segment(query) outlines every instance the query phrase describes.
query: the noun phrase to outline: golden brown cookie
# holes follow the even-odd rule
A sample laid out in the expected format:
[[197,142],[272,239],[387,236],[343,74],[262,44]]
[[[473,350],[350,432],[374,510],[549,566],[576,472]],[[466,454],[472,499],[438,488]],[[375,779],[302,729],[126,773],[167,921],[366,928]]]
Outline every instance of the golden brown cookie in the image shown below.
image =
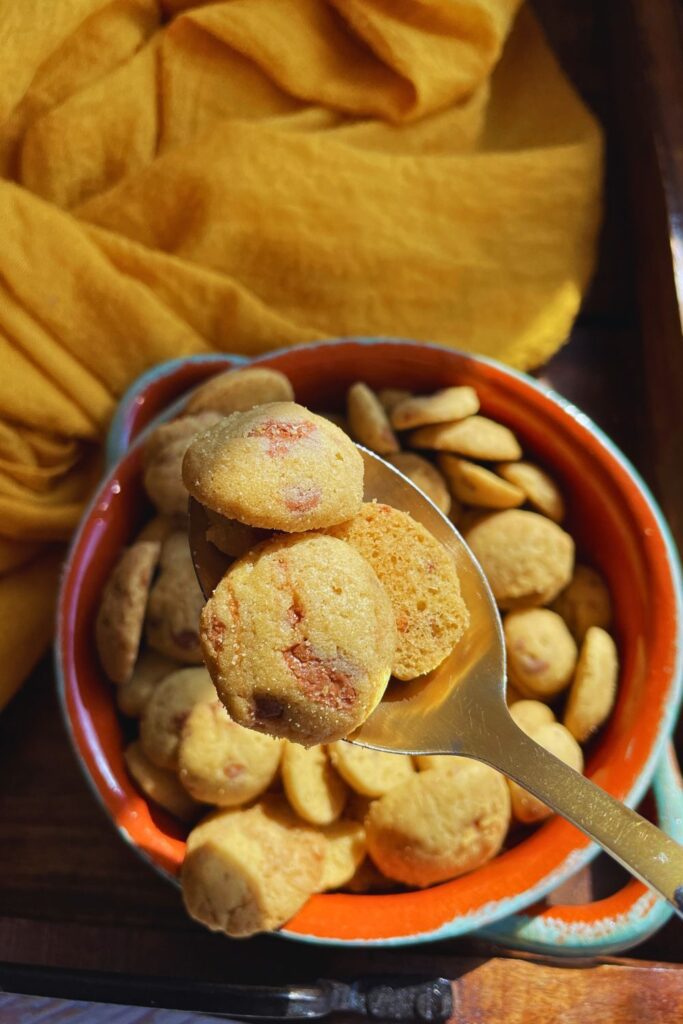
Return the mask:
[[389,678],[396,646],[396,628],[390,601],[369,564],[349,545],[320,533],[267,541],[231,567],[204,608],[201,618],[201,638],[205,660],[220,695],[234,721],[245,726],[309,746],[345,737],[365,720],[380,700]]
[[144,795],[167,810],[182,821],[189,822],[196,820],[202,808],[185,790],[174,773],[151,762],[144,752],[139,740],[128,745],[124,752],[124,757],[129,773],[142,791]]
[[444,515],[448,515],[451,510],[452,501],[446,481],[440,471],[430,462],[414,452],[400,452],[395,454],[387,456],[387,460],[409,479],[435,504]]
[[574,543],[571,537],[556,524],[544,516],[523,510],[512,509],[491,514],[466,531],[465,539],[483,569],[498,605],[504,609],[542,605],[551,602],[570,580],[574,561]]
[[317,746],[306,748],[286,741],[282,762],[282,776],[285,793],[292,807],[301,818],[312,824],[322,826],[329,825],[340,817],[347,800],[348,790],[344,782],[332,765],[324,746]]
[[394,408],[401,402],[412,397],[412,393],[406,389],[388,388],[384,388],[377,391],[377,397],[382,405],[386,413],[390,416]]
[[612,606],[610,593],[604,581],[598,572],[588,566],[577,564],[571,580],[567,586],[558,596],[553,603],[552,608],[561,615],[575,639],[580,643],[589,629],[594,626],[609,630],[612,620]]
[[296,404],[283,402],[258,407],[248,412],[236,413],[197,437],[188,448],[183,465],[183,478],[190,492],[200,503],[226,517],[260,528],[297,532],[327,526],[353,516],[360,506],[363,490],[363,460],[353,442],[333,424]]
[[510,714],[518,727],[532,737],[537,729],[556,720],[552,709],[540,701],[531,699],[520,699],[509,705]]
[[187,534],[179,531],[170,535],[162,546],[159,575],[150,593],[146,619],[146,638],[149,645],[160,653],[186,664],[201,664],[202,658],[199,640],[199,617],[204,601],[196,576],[190,552]]
[[581,648],[574,678],[569,693],[564,716],[564,724],[578,742],[583,743],[605,722],[613,707],[616,698],[619,667],[617,650],[613,639],[604,629],[592,625],[586,632]]
[[280,927],[298,911],[312,894],[321,888],[326,858],[326,841],[322,834],[296,817],[282,798],[268,797],[248,809],[223,810],[209,817],[190,833],[181,876],[183,898],[189,914],[212,930],[239,938]]
[[546,608],[533,608],[510,612],[505,618],[503,625],[509,677],[518,690],[529,698],[551,699],[568,686],[576,665],[577,647],[564,622],[558,614]]
[[357,382],[348,389],[347,396],[347,415],[351,436],[360,444],[381,455],[399,452],[400,447],[383,406],[376,394],[365,383]]
[[103,589],[95,626],[96,645],[100,661],[111,682],[122,684],[131,677],[137,657],[151,581],[159,558],[160,543],[150,541],[141,541],[124,550],[113,569]]
[[479,400],[475,390],[468,386],[445,388],[430,395],[410,397],[396,405],[391,412],[391,422],[394,429],[401,430],[419,427],[425,425],[449,423],[465,419],[477,413],[479,409]]
[[143,652],[138,659],[130,679],[117,687],[116,694],[117,704],[121,712],[130,717],[139,718],[142,714],[151,695],[163,678],[180,667],[177,662],[155,651],[147,649]]
[[438,458],[438,464],[447,481],[453,495],[459,500],[468,505],[495,509],[504,509],[517,507],[523,503],[525,496],[521,489],[503,480],[500,476],[481,466],[452,455],[440,454]]
[[397,678],[404,680],[412,679],[437,667],[451,651],[463,635],[469,621],[468,613],[460,593],[460,587],[453,557],[424,527],[407,514],[389,506],[374,502],[365,503],[357,516],[329,530],[329,534],[348,542],[369,562],[390,598],[398,631],[398,641],[392,671]]
[[206,412],[193,416],[187,416],[161,425],[151,432],[145,443],[143,451],[143,482],[148,495],[161,514],[170,517],[186,517],[189,494],[182,480],[182,463],[185,452],[192,439],[196,434],[222,419],[217,413]]
[[249,367],[230,370],[217,374],[198,387],[191,396],[186,407],[186,412],[195,413],[210,410],[226,416],[238,411],[246,411],[256,406],[274,402],[286,402],[294,400],[294,391],[288,378],[278,371],[265,367]]
[[532,463],[524,461],[501,463],[495,468],[502,478],[523,491],[525,498],[533,508],[557,522],[561,522],[565,514],[564,500],[556,483],[544,470]]
[[522,450],[514,434],[505,426],[482,416],[476,415],[454,423],[427,426],[419,428],[409,435],[409,441],[412,447],[434,449],[458,454],[475,460],[492,461],[507,461],[521,458]]
[[367,797],[380,797],[416,773],[412,758],[408,755],[391,753],[366,748],[346,742],[337,742],[329,746],[329,754],[333,765],[349,786],[357,793]]
[[347,819],[342,819],[327,826],[322,832],[325,839],[325,860],[321,885],[321,890],[334,890],[346,885],[351,881],[366,854],[366,839],[364,826],[359,822]]
[[205,512],[210,525],[206,532],[206,538],[224,553],[233,558],[242,557],[250,549],[270,536],[270,532],[252,527],[220,515],[206,507]]
[[493,769],[473,760],[453,771],[439,770],[420,772],[373,803],[366,820],[368,851],[380,871],[387,876],[410,886],[423,887],[455,877],[480,866],[498,853],[507,833],[510,817],[510,799],[505,779]]
[[[538,726],[533,732],[532,739],[578,772],[583,772],[583,755],[580,747],[569,731],[557,721]],[[547,806],[512,780],[508,780],[513,818],[523,823],[530,823],[546,819],[552,812]]]
[[215,691],[209,675],[204,668],[185,668],[170,674],[158,684],[146,705],[140,724],[140,739],[144,752],[151,761],[160,767],[175,770],[178,765],[178,749],[181,731],[193,707],[198,703],[212,700],[215,696]]

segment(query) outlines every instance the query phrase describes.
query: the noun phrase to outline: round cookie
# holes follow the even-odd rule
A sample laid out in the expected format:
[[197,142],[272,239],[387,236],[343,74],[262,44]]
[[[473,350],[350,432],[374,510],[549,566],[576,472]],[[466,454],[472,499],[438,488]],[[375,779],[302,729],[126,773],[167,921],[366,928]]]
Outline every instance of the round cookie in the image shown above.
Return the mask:
[[547,700],[557,695],[569,684],[576,665],[577,647],[563,620],[557,613],[545,608],[533,608],[510,612],[505,618],[503,625],[509,677],[518,690],[527,697]]
[[130,679],[137,658],[145,613],[152,577],[158,561],[161,547],[157,541],[139,541],[124,550],[109,577],[102,593],[95,625],[95,639],[100,662],[111,682],[121,684]]
[[300,745],[286,742],[282,760],[282,777],[285,793],[291,805],[301,818],[312,824],[321,826],[329,825],[340,817],[346,803],[348,792],[346,785],[331,764],[324,746],[305,748]]
[[413,396],[399,403],[391,410],[391,423],[395,429],[402,430],[433,424],[439,424],[462,420],[477,413],[479,409],[479,399],[474,388],[467,386],[445,388],[427,396]]
[[321,888],[326,857],[326,840],[321,833],[300,821],[282,798],[272,796],[247,809],[224,810],[209,817],[190,833],[181,874],[183,900],[189,915],[209,928],[238,938],[280,927],[298,911],[312,894]]
[[566,588],[561,592],[553,603],[552,608],[561,615],[575,639],[580,643],[589,629],[594,626],[606,629],[610,627],[612,619],[612,607],[610,593],[600,574],[588,566],[577,563],[571,580]]
[[381,455],[399,452],[400,447],[384,408],[376,394],[365,383],[357,382],[348,389],[347,396],[347,418],[352,437],[359,443]]
[[366,855],[366,838],[364,826],[356,821],[344,819],[327,826],[322,833],[325,839],[325,859],[321,884],[321,891],[339,889],[351,881]]
[[510,715],[518,726],[528,735],[533,736],[534,732],[543,725],[551,723],[556,720],[552,709],[547,705],[539,701],[531,699],[520,699],[509,705]]
[[558,487],[549,475],[539,467],[532,463],[523,461],[500,464],[495,468],[502,478],[518,488],[523,492],[527,501],[539,512],[557,522],[561,522],[565,514],[564,500]]
[[362,502],[364,466],[361,455],[351,440],[335,425],[294,403],[281,402],[234,414],[195,438],[186,453],[183,465],[183,477],[188,490],[200,503],[226,517],[260,528],[296,532],[328,526],[354,515]]
[[139,741],[134,741],[124,750],[124,758],[128,771],[145,796],[157,803],[182,821],[191,822],[198,817],[201,807],[185,790],[174,773],[151,762],[144,752]]
[[157,685],[146,706],[140,724],[140,740],[144,754],[159,767],[176,770],[178,765],[178,750],[181,731],[190,713],[196,704],[212,700],[215,696],[215,691],[209,675],[204,668],[185,668],[172,673]]
[[232,519],[228,519],[206,507],[205,512],[210,525],[206,532],[206,538],[224,553],[231,557],[236,558],[242,557],[249,550],[270,536],[268,532],[251,527]]
[[[533,740],[578,772],[583,772],[583,755],[580,747],[569,731],[558,722],[551,722],[539,726],[532,733]],[[553,812],[545,804],[512,780],[507,780],[510,793],[512,813],[515,819],[523,823],[530,823],[546,819]]]
[[412,758],[408,755],[392,753],[366,748],[346,742],[337,742],[329,746],[329,754],[333,765],[349,786],[357,793],[370,798],[380,797],[416,773]]
[[436,668],[452,650],[462,636],[469,622],[467,609],[462,599],[455,564],[449,552],[420,524],[407,514],[384,504],[374,502],[363,504],[360,513],[352,519],[330,529],[328,533],[349,543],[369,562],[390,598],[399,632],[392,672],[398,679],[409,680]]
[[492,461],[507,461],[521,458],[522,450],[514,434],[505,426],[482,416],[475,415],[459,422],[421,427],[409,434],[409,441],[412,447],[433,449],[455,453],[475,460]]
[[409,479],[435,504],[444,515],[448,515],[451,510],[452,501],[445,479],[439,470],[430,462],[421,456],[413,452],[401,452],[387,456],[387,460]]
[[465,539],[483,569],[498,605],[504,609],[542,605],[551,602],[571,578],[574,560],[574,543],[570,535],[546,517],[520,509],[512,509],[490,514],[467,530]]
[[146,618],[146,638],[149,646],[169,657],[186,664],[201,664],[202,658],[199,640],[199,616],[205,601],[196,578],[186,533],[178,531],[170,535],[164,543],[161,552],[159,575],[150,593]]
[[194,416],[187,416],[158,426],[147,438],[143,451],[143,482],[148,495],[160,513],[170,517],[186,517],[189,494],[182,480],[182,465],[184,454],[193,437],[222,418],[218,414],[209,412]]
[[309,746],[342,738],[359,726],[378,704],[388,681],[396,646],[396,629],[390,601],[369,564],[349,545],[320,533],[268,541],[231,566],[201,613],[201,640],[206,663],[231,717],[241,725]]
[[452,878],[479,867],[498,853],[507,833],[510,817],[510,798],[505,778],[493,769],[473,760],[454,771],[430,771],[420,772],[373,803],[366,819],[368,853],[383,874],[407,885],[423,887]]
[[521,489],[507,482],[497,475],[484,467],[452,455],[442,454],[438,458],[438,464],[446,479],[454,496],[459,500],[469,505],[497,509],[513,508],[522,504],[525,496]]
[[288,378],[278,371],[265,367],[251,367],[242,369],[229,370],[214,376],[197,388],[188,401],[186,408],[187,413],[195,413],[210,410],[226,416],[238,411],[246,411],[256,406],[274,402],[285,402],[294,400],[294,391]]
[[613,707],[616,698],[619,664],[616,646],[611,636],[603,628],[592,626],[587,630],[582,644],[574,677],[569,693],[564,715],[564,724],[578,742],[583,743],[605,722]]
[[140,656],[129,680],[117,687],[116,694],[117,704],[121,712],[129,717],[140,718],[152,694],[161,680],[179,667],[177,663],[171,659],[152,650],[145,650]]

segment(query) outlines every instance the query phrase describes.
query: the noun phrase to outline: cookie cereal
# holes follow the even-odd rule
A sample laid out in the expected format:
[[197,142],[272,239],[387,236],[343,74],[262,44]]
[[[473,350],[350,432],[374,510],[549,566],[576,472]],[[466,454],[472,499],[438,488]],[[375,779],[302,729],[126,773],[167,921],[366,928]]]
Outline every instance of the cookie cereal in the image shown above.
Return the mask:
[[185,668],[170,674],[156,687],[145,708],[140,725],[140,739],[143,751],[150,760],[159,767],[176,770],[178,766],[178,750],[181,732],[193,708],[197,703],[214,699],[216,694],[210,678],[205,668]]
[[256,406],[274,402],[286,402],[294,400],[294,391],[288,378],[278,371],[265,367],[250,367],[248,368],[231,370],[215,375],[197,388],[187,403],[186,412],[197,413],[209,410],[227,416],[235,412],[248,410]]
[[532,463],[525,461],[498,464],[496,468],[497,472],[502,478],[522,491],[526,500],[535,510],[557,522],[561,522],[565,514],[564,500],[558,486],[544,470]]
[[410,452],[400,452],[387,456],[387,460],[409,479],[429,498],[444,515],[448,515],[451,510],[452,501],[446,481],[443,475],[433,464],[416,453]]
[[385,794],[403,781],[412,777],[416,772],[411,756],[375,750],[344,742],[337,742],[329,746],[329,752],[332,763],[346,783],[357,793],[363,796],[376,798]]
[[409,435],[410,446],[456,453],[471,459],[489,461],[507,461],[521,458],[522,450],[514,434],[507,427],[483,416],[476,415],[454,423],[431,425],[418,428]]
[[441,454],[438,458],[438,464],[447,481],[453,495],[464,504],[495,509],[504,509],[517,507],[523,503],[525,496],[523,491],[482,466],[448,454]]
[[[583,754],[579,745],[569,731],[558,722],[550,722],[536,727],[532,735],[533,740],[578,772],[583,772]],[[543,820],[551,815],[552,811],[536,797],[511,780],[507,780],[510,793],[512,812],[515,819],[526,824]]]
[[111,682],[122,684],[130,679],[137,658],[145,613],[152,577],[159,559],[160,543],[151,541],[140,541],[124,550],[109,577],[102,593],[95,625],[95,641],[100,661]]
[[402,430],[426,425],[447,423],[462,420],[477,413],[479,409],[479,401],[476,391],[470,386],[445,388],[430,395],[410,397],[397,404],[391,411],[391,423],[395,429]]
[[535,608],[510,612],[505,618],[503,624],[509,677],[518,690],[527,697],[549,699],[561,692],[569,684],[576,665],[577,647],[563,620],[557,613],[545,608]]
[[400,445],[392,429],[391,424],[382,404],[373,391],[365,383],[357,382],[347,391],[347,418],[352,437],[359,443],[381,455],[396,453],[400,450]]
[[164,543],[161,552],[159,575],[150,593],[146,619],[146,642],[158,652],[185,664],[201,664],[202,656],[199,641],[199,616],[205,601],[197,581],[191,556],[187,534],[179,531],[169,536]]
[[144,795],[168,811],[183,822],[193,822],[199,815],[201,807],[185,790],[174,773],[151,762],[144,752],[139,741],[134,741],[124,750],[124,758],[129,773],[142,791]]
[[605,630],[597,626],[591,626],[586,632],[581,648],[574,678],[569,693],[563,723],[579,743],[584,743],[605,722],[613,707],[616,698],[619,666],[617,650],[613,639]]
[[323,826],[330,825],[340,817],[346,803],[348,792],[347,786],[332,765],[324,746],[317,746],[306,748],[286,741],[282,762],[282,777],[285,793],[294,810],[306,821],[314,825]]

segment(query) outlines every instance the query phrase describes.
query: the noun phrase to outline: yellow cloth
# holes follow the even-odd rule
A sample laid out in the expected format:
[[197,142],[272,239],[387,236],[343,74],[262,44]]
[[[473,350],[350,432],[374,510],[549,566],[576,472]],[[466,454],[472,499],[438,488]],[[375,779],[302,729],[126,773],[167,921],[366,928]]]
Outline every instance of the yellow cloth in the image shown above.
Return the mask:
[[0,507],[1,707],[38,656],[49,633],[56,560],[42,545],[67,539],[100,470],[98,446],[118,397],[131,379],[154,363],[172,356],[215,349],[252,353],[325,336],[382,333],[429,339],[492,355],[524,368],[538,364],[562,344],[590,275],[600,210],[601,138],[599,129],[560,71],[530,13],[515,0],[228,0],[205,4],[180,0],[0,0]]

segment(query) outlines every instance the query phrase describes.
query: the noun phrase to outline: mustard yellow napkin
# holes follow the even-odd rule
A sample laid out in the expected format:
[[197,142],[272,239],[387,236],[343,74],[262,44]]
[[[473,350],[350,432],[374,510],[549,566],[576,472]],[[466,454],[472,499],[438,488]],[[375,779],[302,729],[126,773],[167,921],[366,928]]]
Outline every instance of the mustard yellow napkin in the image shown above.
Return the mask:
[[0,707],[28,671],[49,638],[58,555],[45,545],[67,539],[100,470],[98,447],[118,396],[134,377],[158,360],[217,348],[249,354],[325,336],[382,333],[429,339],[497,357],[522,368],[540,363],[564,341],[591,273],[600,208],[601,138],[598,127],[563,75],[531,14],[515,0],[231,0],[206,4],[174,0],[0,0],[0,475]]

